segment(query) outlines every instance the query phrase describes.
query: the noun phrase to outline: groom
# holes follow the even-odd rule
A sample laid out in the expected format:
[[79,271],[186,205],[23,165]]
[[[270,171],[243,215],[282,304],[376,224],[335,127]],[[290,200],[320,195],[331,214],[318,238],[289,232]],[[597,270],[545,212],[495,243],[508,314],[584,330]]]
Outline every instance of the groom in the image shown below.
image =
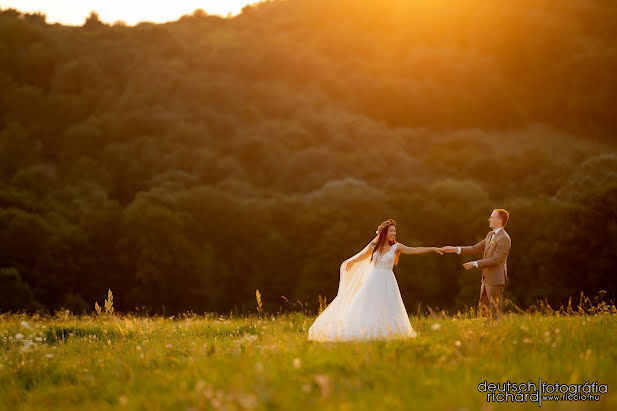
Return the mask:
[[471,255],[483,253],[483,259],[465,263],[463,267],[467,270],[474,268],[482,269],[481,289],[479,306],[481,311],[489,311],[491,318],[498,318],[501,313],[503,291],[507,280],[507,258],[511,245],[511,240],[504,228],[509,218],[509,212],[503,209],[494,209],[488,221],[492,231],[487,234],[486,238],[474,246],[464,247],[447,246],[442,248],[446,253],[456,253],[464,255]]

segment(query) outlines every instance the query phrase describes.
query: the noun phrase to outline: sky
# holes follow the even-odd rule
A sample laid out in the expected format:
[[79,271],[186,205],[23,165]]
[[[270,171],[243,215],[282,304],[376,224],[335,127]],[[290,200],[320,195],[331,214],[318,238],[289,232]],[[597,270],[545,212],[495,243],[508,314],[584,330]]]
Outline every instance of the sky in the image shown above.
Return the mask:
[[257,2],[259,0],[0,0],[0,9],[14,8],[20,11],[32,13],[38,11],[43,12],[47,17],[47,22],[52,24],[58,22],[65,25],[82,25],[91,11],[96,11],[102,21],[112,24],[120,19],[129,25],[134,25],[142,21],[161,22],[177,20],[181,15],[190,14],[196,9],[201,8],[209,14],[215,14],[223,16],[238,14],[245,5]]

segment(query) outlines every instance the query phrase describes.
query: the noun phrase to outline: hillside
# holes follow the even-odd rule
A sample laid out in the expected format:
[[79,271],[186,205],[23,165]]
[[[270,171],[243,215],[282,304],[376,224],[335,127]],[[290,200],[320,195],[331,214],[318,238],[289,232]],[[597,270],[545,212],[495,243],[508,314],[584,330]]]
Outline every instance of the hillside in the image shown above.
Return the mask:
[[[473,244],[487,233],[487,217],[495,206],[510,209],[512,218],[507,228],[513,240],[509,264],[512,274],[507,296],[524,307],[539,298],[561,303],[583,291],[591,296],[602,290],[615,299],[617,263],[617,125],[611,104],[617,92],[616,7],[611,1],[525,1],[498,5],[478,0],[452,2],[287,0],[261,3],[228,20],[198,11],[167,24],[105,25],[93,14],[80,28],[46,24],[44,16],[0,11],[0,221],[0,310],[68,307],[76,311],[87,309],[111,287],[121,311],[142,307],[165,312],[244,310],[260,288],[267,308],[278,309],[284,296],[316,306],[319,294],[331,300],[337,292],[339,263],[364,247],[380,222],[391,217],[399,223],[399,241],[409,245]],[[411,308],[421,302],[454,310],[476,303],[479,273],[462,271],[458,256],[402,258],[396,272],[404,299]]]

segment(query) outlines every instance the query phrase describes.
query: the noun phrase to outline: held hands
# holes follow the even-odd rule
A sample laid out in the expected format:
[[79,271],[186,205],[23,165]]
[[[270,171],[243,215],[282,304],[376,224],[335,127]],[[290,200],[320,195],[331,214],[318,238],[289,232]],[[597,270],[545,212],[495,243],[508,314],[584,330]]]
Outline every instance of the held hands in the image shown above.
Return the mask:
[[[445,253],[458,253],[458,247],[449,246],[445,246],[440,248],[436,247],[431,247],[432,251],[433,251],[441,255]],[[465,270],[469,270],[475,268],[476,268],[473,261],[463,264],[463,266]]]

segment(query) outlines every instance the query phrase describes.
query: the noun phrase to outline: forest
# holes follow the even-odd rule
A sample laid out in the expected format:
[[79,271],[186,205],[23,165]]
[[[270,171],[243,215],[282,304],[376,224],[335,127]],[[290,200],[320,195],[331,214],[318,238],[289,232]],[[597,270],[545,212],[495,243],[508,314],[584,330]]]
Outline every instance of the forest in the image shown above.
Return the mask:
[[[277,0],[246,6],[238,16],[223,18],[198,10],[169,23],[106,24],[93,12],[80,27],[47,24],[45,14],[27,14],[11,8],[0,12],[0,311],[91,311],[112,289],[116,310],[156,313],[253,311],[258,288],[267,312],[296,307],[317,311],[320,296],[330,301],[337,295],[340,264],[371,241],[378,224],[391,217],[397,221],[397,241],[410,246],[472,245],[487,236],[489,215],[495,207],[511,212],[506,229],[512,238],[505,297],[523,308],[542,300],[556,307],[584,295],[613,301],[617,294],[617,47],[617,4],[612,0],[520,0],[515,2],[390,0]],[[456,255],[402,256],[394,271],[408,312],[428,306],[455,312],[478,303],[481,272],[461,268],[466,258]]]

